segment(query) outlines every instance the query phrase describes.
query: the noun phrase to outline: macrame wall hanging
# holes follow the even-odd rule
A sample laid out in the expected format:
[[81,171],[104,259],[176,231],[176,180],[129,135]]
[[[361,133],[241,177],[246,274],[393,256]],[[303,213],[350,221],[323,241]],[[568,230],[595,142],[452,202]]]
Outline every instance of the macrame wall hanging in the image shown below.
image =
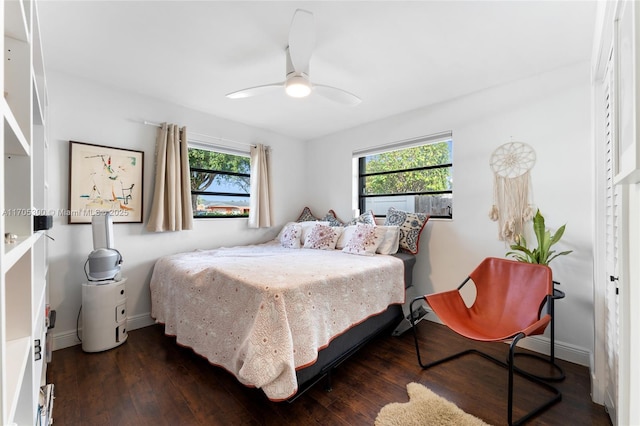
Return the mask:
[[536,159],[535,151],[527,144],[520,142],[509,142],[497,148],[493,153],[490,160],[490,165],[494,175],[494,199],[490,214],[491,220],[498,222],[498,235],[500,240],[512,243],[518,235],[522,235],[524,223],[533,218],[533,209],[529,200],[530,194],[530,171],[534,166]]

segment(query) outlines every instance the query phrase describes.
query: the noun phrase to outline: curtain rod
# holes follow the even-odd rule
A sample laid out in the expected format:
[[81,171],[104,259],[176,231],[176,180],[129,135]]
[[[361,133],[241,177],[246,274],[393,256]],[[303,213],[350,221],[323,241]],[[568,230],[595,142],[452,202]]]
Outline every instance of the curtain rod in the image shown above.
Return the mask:
[[[215,141],[224,142],[230,143],[247,147],[255,146],[255,144],[244,142],[240,142],[229,139],[213,136],[203,134],[194,132],[188,131],[188,135],[192,135],[198,137],[215,140]],[[162,127],[162,124],[148,121],[144,120],[143,124],[158,127]],[[196,141],[194,142],[207,142],[205,141]]]

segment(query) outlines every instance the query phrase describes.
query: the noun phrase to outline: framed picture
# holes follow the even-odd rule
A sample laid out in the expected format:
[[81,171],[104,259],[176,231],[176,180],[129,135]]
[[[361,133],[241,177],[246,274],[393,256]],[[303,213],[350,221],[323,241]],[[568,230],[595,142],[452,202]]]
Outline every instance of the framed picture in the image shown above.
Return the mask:
[[69,210],[68,215],[70,224],[91,223],[93,215],[110,211],[114,223],[141,223],[143,212],[143,182],[144,152],[120,148],[70,141],[69,148],[69,160],[70,169],[69,184]]

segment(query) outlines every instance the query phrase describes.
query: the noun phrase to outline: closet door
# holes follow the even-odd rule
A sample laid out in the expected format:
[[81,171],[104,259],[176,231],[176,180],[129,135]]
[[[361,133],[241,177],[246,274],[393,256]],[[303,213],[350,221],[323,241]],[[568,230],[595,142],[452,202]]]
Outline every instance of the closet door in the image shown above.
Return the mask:
[[615,118],[616,109],[615,82],[615,70],[613,57],[614,53],[613,48],[606,67],[603,87],[604,91],[605,133],[604,148],[605,152],[606,204],[606,251],[606,275],[608,280],[605,293],[605,347],[606,366],[605,383],[605,405],[613,424],[617,425],[618,391],[618,379],[619,327],[618,276],[620,217],[620,186],[614,184],[615,169],[614,160],[617,139],[616,135],[617,129]]

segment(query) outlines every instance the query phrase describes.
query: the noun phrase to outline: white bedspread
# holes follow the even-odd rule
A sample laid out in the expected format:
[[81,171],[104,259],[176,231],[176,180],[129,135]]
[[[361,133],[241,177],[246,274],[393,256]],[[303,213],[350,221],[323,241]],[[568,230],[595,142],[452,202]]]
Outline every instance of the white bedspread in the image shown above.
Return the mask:
[[297,392],[296,369],[312,364],[316,361],[318,350],[328,345],[331,339],[371,316],[384,311],[391,304],[405,302],[403,261],[391,256],[360,256],[334,251],[303,249],[286,249],[274,242],[264,244],[193,252],[167,256],[157,260],[151,280],[152,315],[158,323],[165,323],[165,333],[176,336],[179,344],[189,347],[213,363],[230,371],[245,385],[261,388],[271,400],[282,400],[290,397]]

